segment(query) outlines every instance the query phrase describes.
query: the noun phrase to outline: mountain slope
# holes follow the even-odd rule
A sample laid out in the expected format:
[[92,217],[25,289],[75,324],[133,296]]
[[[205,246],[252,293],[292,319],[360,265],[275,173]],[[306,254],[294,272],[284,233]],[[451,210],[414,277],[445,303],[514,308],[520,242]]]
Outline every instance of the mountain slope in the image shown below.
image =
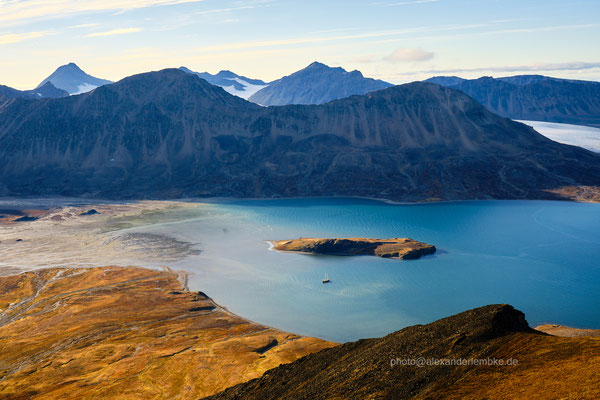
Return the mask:
[[260,90],[268,86],[264,81],[253,79],[238,75],[230,71],[223,70],[215,75],[213,75],[207,72],[200,73],[192,71],[185,67],[180,67],[179,69],[187,73],[196,75],[213,85],[220,86],[229,93],[245,99],[247,99]]
[[55,87],[66,91],[71,95],[84,93],[92,90],[100,86],[112,83],[111,81],[94,77],[84,72],[75,63],[70,63],[60,67],[53,73],[39,84],[38,88],[43,87],[47,82],[51,82]]
[[345,98],[354,95],[359,95],[393,86],[383,81],[366,78],[358,71],[347,72],[341,68],[332,68],[318,62],[314,62],[304,69],[275,81],[249,98],[252,102],[266,106],[296,104],[322,104],[332,100]]
[[24,99],[58,98],[65,97],[69,95],[66,91],[59,89],[55,88],[50,82],[48,82],[42,86],[32,90],[22,91],[8,87],[9,86],[0,85],[0,97],[11,99],[19,98]]
[[542,121],[588,125],[600,125],[600,83],[596,82],[557,79],[538,75],[523,75],[496,79],[489,77],[483,77],[478,79],[457,81],[454,77],[438,77],[432,78],[427,81],[463,91],[490,110],[500,115],[513,119]]
[[[597,374],[600,363],[600,338],[561,338],[551,336],[529,329],[523,313],[508,305],[492,305],[461,313],[429,324],[409,327],[379,339],[365,339],[324,350],[266,372],[262,377],[230,388],[218,394],[205,398],[210,400],[283,399],[388,399],[392,400],[415,399],[501,399],[598,398],[600,394],[600,379]],[[503,361],[506,365],[493,365],[494,359]],[[479,365],[467,364],[481,361]]]
[[545,190],[579,185],[600,186],[600,156],[585,150],[552,142],[525,125],[502,118],[488,111],[462,92],[427,83],[418,82],[316,106],[261,107],[229,94],[197,77],[174,69],[132,76],[80,96],[32,102],[16,99],[0,106],[0,195],[81,195],[116,198],[215,196],[254,197],[327,196],[366,196],[400,200],[508,198],[556,198]]

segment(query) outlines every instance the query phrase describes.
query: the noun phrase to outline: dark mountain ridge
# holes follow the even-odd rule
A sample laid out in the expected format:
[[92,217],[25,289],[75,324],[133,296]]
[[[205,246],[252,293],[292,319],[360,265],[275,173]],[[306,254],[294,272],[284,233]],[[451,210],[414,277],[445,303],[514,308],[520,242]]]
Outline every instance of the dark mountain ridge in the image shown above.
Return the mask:
[[[596,388],[592,378],[596,373],[593,360],[600,346],[599,338],[556,338],[529,328],[523,313],[508,305],[491,305],[471,310],[424,325],[411,326],[381,338],[360,340],[324,350],[270,370],[261,377],[232,387],[220,393],[206,398],[207,400],[360,399],[387,399],[392,400],[415,399],[459,399],[596,398],[600,391]],[[561,381],[560,385],[548,385],[555,379]],[[555,373],[556,365],[560,365],[561,372]]]
[[600,125],[600,82],[559,79],[540,75],[520,75],[511,77],[495,78],[490,77],[468,80],[456,77],[436,77],[426,80],[429,82],[460,90],[472,97],[494,113],[513,119],[555,122],[596,126]]
[[222,70],[216,74],[211,74],[207,72],[195,72],[183,66],[179,68],[179,69],[185,72],[196,75],[205,80],[211,84],[218,86],[233,86],[239,90],[243,90],[243,85],[235,80],[237,78],[241,79],[255,85],[266,85],[269,84],[261,80],[256,79],[248,78],[244,76],[238,75],[231,71],[227,70]]
[[174,69],[131,76],[82,95],[59,99],[44,99],[34,102],[14,98],[0,105],[0,195],[24,196],[47,195],[90,196],[109,198],[163,198],[205,196],[262,197],[317,196],[365,196],[411,201],[431,199],[555,198],[543,190],[570,185],[600,185],[600,156],[585,150],[552,142],[528,127],[493,114],[461,92],[428,83],[417,82],[315,106],[261,107],[229,94],[197,77]]
[[49,82],[47,82],[42,86],[32,90],[21,91],[4,85],[0,85],[0,98],[11,99],[18,98],[34,100],[45,98],[58,98],[65,97],[69,96],[69,93],[63,90],[57,88]]

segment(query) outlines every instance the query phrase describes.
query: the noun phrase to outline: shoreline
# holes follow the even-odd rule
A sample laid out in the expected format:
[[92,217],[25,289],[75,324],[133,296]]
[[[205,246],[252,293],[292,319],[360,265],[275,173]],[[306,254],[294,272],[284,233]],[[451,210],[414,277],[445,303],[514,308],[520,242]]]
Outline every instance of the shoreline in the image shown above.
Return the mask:
[[[590,200],[584,200],[572,198],[523,198],[517,199],[513,198],[509,199],[495,198],[473,199],[441,199],[437,198],[409,201],[396,200],[385,198],[362,196],[301,196],[279,197],[225,197],[221,196],[211,197],[148,198],[136,199],[125,198],[123,199],[114,199],[97,197],[71,197],[49,196],[19,197],[14,197],[10,196],[0,197],[0,208],[3,201],[34,200],[55,200],[71,201],[75,200],[82,201],[86,201],[85,205],[118,205],[133,204],[147,202],[165,202],[195,204],[201,203],[218,204],[239,201],[302,200],[329,199],[333,200],[338,199],[353,199],[374,201],[392,205],[421,205],[425,204],[477,202],[486,202],[505,201],[509,202],[518,201],[543,201],[600,204],[600,186],[569,186],[556,189],[540,189],[541,191],[558,194],[561,189],[569,190],[582,189],[582,190],[591,189],[598,198]],[[80,207],[84,205],[72,206],[75,207]],[[40,208],[40,210],[45,210],[45,208]]]
[[[189,289],[188,284],[188,277],[193,274],[187,271],[179,270],[174,270],[167,266],[161,266],[156,268],[133,266],[117,266],[113,267],[101,266],[58,267],[50,266],[32,270],[21,271],[6,275],[0,275],[0,280],[7,278],[17,277],[24,274],[63,269],[70,269],[81,272],[93,269],[113,268],[126,269],[136,269],[163,272],[175,275],[177,280],[181,286],[181,291],[192,294],[197,292]],[[600,328],[591,328],[567,326],[563,325],[559,322],[546,322],[531,328],[533,329],[553,336],[564,337],[593,337],[600,336]],[[276,327],[266,325],[262,323],[258,323],[231,311],[227,307],[219,305],[209,296],[206,297],[218,308],[232,316],[253,324],[258,324],[272,330],[287,334],[287,332]],[[269,243],[271,247],[267,250],[283,253],[294,253],[304,255],[319,255],[293,251],[277,250],[273,248],[272,241],[265,240],[264,243]],[[295,334],[300,337],[310,337],[300,334]],[[326,341],[331,343],[342,344],[334,342]],[[320,340],[326,340],[317,338]]]

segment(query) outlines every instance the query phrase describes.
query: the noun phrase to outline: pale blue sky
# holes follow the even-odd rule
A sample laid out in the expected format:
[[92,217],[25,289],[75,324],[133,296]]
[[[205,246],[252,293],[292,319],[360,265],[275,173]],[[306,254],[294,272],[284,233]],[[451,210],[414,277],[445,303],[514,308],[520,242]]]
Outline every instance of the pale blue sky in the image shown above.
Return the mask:
[[282,0],[0,0],[0,83],[22,89],[33,88],[58,66],[73,61],[88,73],[101,78],[116,80],[136,73],[183,65],[193,70],[215,72],[225,68],[253,78],[272,80],[301,69],[313,61],[321,61],[329,65],[361,70],[365,75],[397,83],[422,79],[435,75],[457,75],[468,77],[513,75],[523,73],[539,73],[559,77],[600,80],[600,0],[392,0],[388,1]]

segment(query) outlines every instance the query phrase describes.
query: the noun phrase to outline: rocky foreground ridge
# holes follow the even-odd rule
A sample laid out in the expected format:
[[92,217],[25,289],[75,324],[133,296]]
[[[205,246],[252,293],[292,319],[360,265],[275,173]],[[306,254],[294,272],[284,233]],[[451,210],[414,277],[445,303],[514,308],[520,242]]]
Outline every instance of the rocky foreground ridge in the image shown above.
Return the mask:
[[0,196],[58,195],[108,198],[263,197],[363,196],[408,201],[472,199],[511,199],[566,198],[559,189],[566,187],[600,187],[600,155],[576,147],[555,143],[526,126],[494,114],[460,91],[429,83],[416,82],[314,106],[261,107],[234,96],[196,76],[173,69],[132,76],[81,95],[57,99],[28,100],[10,99],[0,102]]
[[360,255],[372,255],[385,258],[407,259],[417,259],[425,255],[429,255],[435,253],[437,247],[407,238],[378,239],[360,238],[347,238],[329,239],[305,238],[290,240],[272,241],[273,249],[286,252],[296,252],[310,254],[335,255],[343,255],[347,256]]
[[499,399],[597,399],[600,395],[600,337],[586,337],[572,338],[551,336],[531,329],[526,322],[524,314],[508,305],[492,305],[467,311],[426,325],[412,326],[378,339],[365,339],[324,350],[268,371],[262,377],[230,388],[219,394],[207,398],[207,400],[344,399]]

